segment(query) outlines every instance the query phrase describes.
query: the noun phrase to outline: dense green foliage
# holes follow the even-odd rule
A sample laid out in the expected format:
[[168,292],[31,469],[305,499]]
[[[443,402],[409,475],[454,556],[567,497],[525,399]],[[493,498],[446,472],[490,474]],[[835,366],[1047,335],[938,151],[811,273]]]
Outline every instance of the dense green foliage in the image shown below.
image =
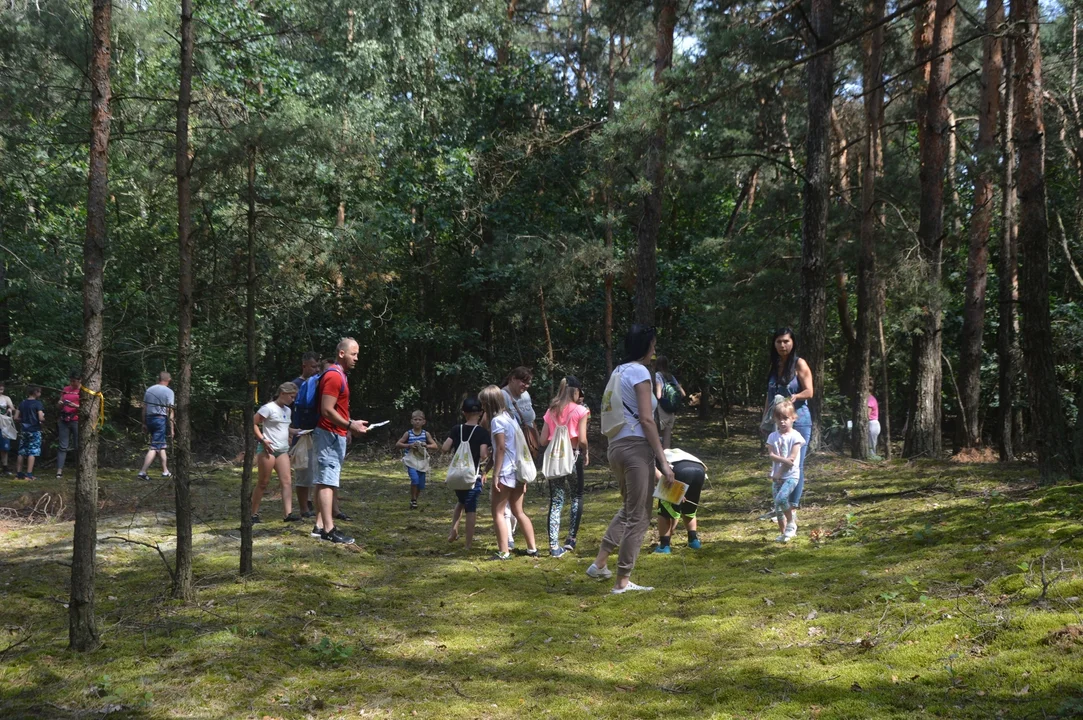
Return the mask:
[[[193,407],[201,434],[225,429],[244,398],[245,171],[248,147],[257,149],[260,374],[263,392],[294,375],[303,350],[328,352],[339,335],[357,336],[363,351],[352,380],[359,410],[373,415],[419,407],[445,415],[460,396],[522,364],[534,366],[541,401],[557,375],[575,371],[597,395],[604,381],[604,276],[613,272],[616,341],[630,316],[635,230],[644,193],[642,147],[662,107],[670,109],[669,154],[659,255],[659,350],[673,357],[685,385],[728,402],[758,402],[765,370],[767,331],[797,321],[805,108],[804,65],[778,71],[808,53],[801,8],[775,16],[776,4],[695,2],[682,5],[674,66],[663,89],[652,86],[653,18],[648,2],[518,2],[511,17],[503,0],[375,0],[366,3],[203,0],[195,4],[196,70],[192,124],[197,289]],[[76,366],[80,321],[80,242],[85,226],[88,31],[85,6],[66,0],[13,3],[0,12],[0,225],[7,289],[0,312],[10,327],[11,377],[59,387],[68,366]],[[172,152],[178,58],[176,7],[153,0],[115,7],[105,383],[115,429],[154,372],[175,362],[176,216]],[[918,283],[913,250],[918,193],[910,13],[888,25],[884,200],[888,211],[879,253],[886,289],[892,417],[902,425],[909,369],[908,332],[929,290]],[[1051,266],[1057,358],[1072,418],[1083,390],[1081,292],[1060,249],[1059,217],[1078,262],[1082,193],[1065,144],[1081,130],[1049,104],[1047,153],[1054,251]],[[956,49],[951,96],[958,147],[951,180],[945,277],[945,354],[956,359],[965,266],[980,41]],[[856,265],[857,159],[861,136],[860,42],[851,42],[837,52],[835,186],[829,263],[852,276]],[[1052,6],[1043,38],[1048,93],[1060,99],[1071,91],[1073,5]],[[825,428],[846,421],[839,389],[847,352],[834,302],[830,302]],[[995,410],[996,280],[990,282],[986,399]],[[981,11],[974,0],[962,4],[957,42],[979,36]],[[836,37],[854,33],[863,23],[860,4],[836,9]],[[957,399],[946,374],[944,398],[950,418]]]

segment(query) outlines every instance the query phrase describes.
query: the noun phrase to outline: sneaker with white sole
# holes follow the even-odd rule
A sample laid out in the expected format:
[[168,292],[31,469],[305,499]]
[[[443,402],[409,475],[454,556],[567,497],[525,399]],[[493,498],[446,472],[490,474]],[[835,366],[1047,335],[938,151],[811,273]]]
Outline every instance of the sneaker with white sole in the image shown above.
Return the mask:
[[611,594],[622,594],[627,592],[640,591],[652,591],[654,588],[650,586],[644,586],[638,585],[630,581],[627,585],[622,588],[614,588],[611,590]]
[[168,478],[172,477],[172,473],[168,471],[166,471],[161,474],[162,479],[163,478]]
[[353,538],[342,533],[338,527],[333,527],[330,531],[321,534],[321,539],[336,544],[352,545],[355,541]]
[[784,534],[788,539],[794,538],[797,534],[797,526],[793,523],[787,524],[785,529]]
[[314,525],[310,533],[310,536],[316,538],[321,538],[323,532],[321,527],[317,524],[318,525]]
[[587,568],[586,573],[589,577],[597,579],[607,579],[612,577],[612,572],[606,567],[599,568],[593,563]]
[[787,536],[783,533],[776,537],[774,541],[780,543],[787,543],[790,541],[790,537]]

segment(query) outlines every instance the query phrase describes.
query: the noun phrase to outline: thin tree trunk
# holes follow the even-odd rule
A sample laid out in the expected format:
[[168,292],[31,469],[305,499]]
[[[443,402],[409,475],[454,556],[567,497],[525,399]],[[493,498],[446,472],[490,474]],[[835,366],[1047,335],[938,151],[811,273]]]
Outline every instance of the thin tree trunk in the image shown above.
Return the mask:
[[539,301],[540,315],[544,333],[546,349],[546,356],[550,373],[550,377],[552,377],[552,370],[555,366],[555,356],[551,334],[547,314],[545,296],[543,287],[539,287]]
[[[921,189],[920,216],[918,235],[921,276],[925,285],[927,301],[921,311],[918,330],[913,334],[912,379],[909,419],[904,454],[908,457],[926,456],[936,458],[942,451],[941,420],[942,356],[942,312],[940,299],[944,240],[943,220],[948,121],[947,96],[952,58],[949,49],[953,44],[956,0],[935,0],[930,68],[923,116],[918,116],[921,165],[919,173]],[[921,48],[918,52],[918,61],[930,56]]]
[[971,218],[962,335],[960,346],[960,389],[963,413],[967,420],[961,436],[964,447],[979,447],[981,443],[981,426],[980,422],[982,353],[988,267],[988,248],[994,201],[994,178],[997,148],[996,136],[999,117],[1000,91],[1003,70],[1002,41],[997,34],[1004,20],[1003,0],[986,0],[986,35],[984,39],[979,116],[978,137],[974,148],[978,169],[974,184],[973,214]]
[[[808,62],[809,107],[808,111],[807,158],[802,231],[801,303],[800,312],[800,353],[811,369],[815,394],[808,402],[812,418],[812,429],[809,446],[813,450],[819,448],[824,372],[824,360],[826,336],[826,243],[830,187],[830,116],[834,87],[834,52],[827,51]],[[833,0],[812,0],[810,20],[816,52],[821,52],[833,43]]]
[[[883,46],[884,30],[882,24],[877,26],[867,37],[863,73],[863,86],[872,89],[864,96],[865,138],[863,146],[860,233],[860,251],[858,269],[858,299],[856,336],[858,361],[854,392],[852,396],[852,428],[851,445],[853,458],[866,459],[876,451],[869,443],[868,397],[871,390],[871,353],[874,319],[878,319],[876,255],[877,226],[880,212],[876,201],[876,184],[878,172],[882,164],[878,155],[880,148],[879,138],[884,99],[883,78]],[[866,22],[876,25],[885,14],[886,0],[868,0]]]
[[851,396],[857,386],[858,374],[859,350],[856,331],[853,322],[849,305],[848,276],[843,267],[842,260],[840,256],[836,273],[836,308],[839,318],[840,330],[845,349],[845,360],[842,368],[838,375],[838,382],[839,392],[844,395]]
[[[608,378],[614,367],[613,344],[613,296],[614,276],[611,264],[606,269],[604,280],[604,294],[605,302],[603,332],[605,349],[605,357]],[[616,170],[612,161],[606,161],[604,188],[605,222],[604,233],[607,263],[613,263],[613,258],[614,240],[613,229],[615,206],[613,195],[613,184]],[[607,91],[607,122],[613,122],[615,110],[615,37],[611,28],[608,46]]]
[[104,275],[108,189],[108,149],[111,125],[110,102],[111,95],[110,64],[111,5],[109,0],[93,0],[92,50],[89,74],[91,82],[90,144],[86,231],[83,256],[83,383],[91,392],[82,394],[80,421],[81,430],[75,492],[75,516],[69,609],[69,647],[76,651],[92,651],[101,645],[95,614],[95,572],[98,488],[97,477],[98,443],[98,422],[103,409],[100,395],[103,359],[103,339]]
[[[651,189],[644,199],[642,216],[637,229],[637,270],[635,288],[635,319],[639,324],[654,325],[657,272],[657,243],[661,223],[668,122],[668,112],[663,110],[646,148],[645,178],[651,183]],[[655,0],[656,21],[657,25],[653,83],[659,94],[665,80],[665,73],[672,65],[673,37],[677,13],[677,0]]]
[[[7,279],[7,261],[0,258],[0,352],[0,378],[11,378],[11,358],[8,349],[11,343],[10,326],[9,286]],[[0,220],[0,243],[3,239],[3,222]]]
[[1015,163],[1014,132],[1014,110],[1013,51],[1009,42],[1004,52],[1005,66],[1004,100],[1002,111],[1002,153],[1003,162],[1001,247],[997,264],[999,306],[997,335],[999,412],[997,438],[1000,460],[1006,462],[1014,459],[1013,424],[1016,366],[1016,304],[1018,299],[1017,254],[1016,192],[1014,174]]
[[887,461],[892,459],[892,441],[890,407],[890,383],[886,344],[883,326],[883,298],[881,289],[881,296],[878,300],[878,307],[877,318],[881,367],[881,386],[879,402],[880,411],[879,415],[883,432],[885,452],[884,457]]
[[1017,33],[1014,42],[1014,70],[1016,110],[1015,139],[1019,161],[1017,178],[1019,197],[1020,305],[1022,320],[1022,342],[1032,426],[1042,482],[1050,482],[1074,474],[1070,441],[1065,416],[1062,410],[1053,353],[1054,348],[1049,305],[1049,247],[1044,166],[1044,126],[1042,110],[1042,62],[1039,35],[1039,9],[1037,0],[1015,0],[1011,7],[1011,16]]
[[181,47],[180,84],[177,109],[175,170],[177,182],[178,214],[178,379],[176,399],[175,466],[174,482],[177,523],[177,546],[174,597],[190,600],[194,597],[192,565],[191,436],[191,341],[194,305],[193,290],[193,272],[194,240],[191,230],[191,203],[189,135],[189,118],[193,65],[192,0],[181,0]]
[[507,27],[505,31],[505,35],[500,45],[497,50],[497,66],[500,68],[506,66],[510,56],[512,25],[518,4],[518,0],[508,0],[506,11]]
[[246,290],[246,323],[247,373],[249,388],[252,392],[251,400],[246,400],[242,414],[244,426],[244,458],[241,482],[241,532],[240,575],[247,575],[253,572],[252,545],[252,517],[251,513],[252,491],[252,474],[255,452],[255,441],[253,423],[253,416],[258,396],[258,388],[256,374],[256,340],[255,317],[256,285],[255,241],[256,235],[255,179],[256,175],[256,145],[250,145],[248,154],[247,191],[247,267]]

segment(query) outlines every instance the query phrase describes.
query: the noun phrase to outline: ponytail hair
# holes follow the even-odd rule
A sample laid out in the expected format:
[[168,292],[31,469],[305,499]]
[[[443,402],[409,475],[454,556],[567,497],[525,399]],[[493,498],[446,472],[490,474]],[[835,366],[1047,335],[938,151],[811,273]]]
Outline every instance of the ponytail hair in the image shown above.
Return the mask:
[[562,379],[559,386],[556,394],[550,403],[549,409],[553,416],[554,424],[558,424],[558,419],[563,413],[566,407],[570,404],[574,403],[576,398],[576,391],[581,392],[578,380],[570,376]]

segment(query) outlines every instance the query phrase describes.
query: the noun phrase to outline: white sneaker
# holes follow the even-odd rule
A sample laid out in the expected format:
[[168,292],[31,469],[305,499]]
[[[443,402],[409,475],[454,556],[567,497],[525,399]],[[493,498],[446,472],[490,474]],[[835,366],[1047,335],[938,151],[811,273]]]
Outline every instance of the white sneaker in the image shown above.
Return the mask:
[[795,523],[788,523],[785,528],[784,535],[789,539],[791,539],[797,535],[797,527]]
[[782,543],[789,543],[790,538],[783,533],[775,538],[775,542]]
[[599,579],[607,579],[612,577],[612,572],[607,567],[599,568],[593,563],[587,568],[586,573],[589,577]]
[[622,594],[631,591],[652,591],[654,588],[650,586],[641,586],[630,581],[624,588],[614,588],[611,590],[611,594]]

